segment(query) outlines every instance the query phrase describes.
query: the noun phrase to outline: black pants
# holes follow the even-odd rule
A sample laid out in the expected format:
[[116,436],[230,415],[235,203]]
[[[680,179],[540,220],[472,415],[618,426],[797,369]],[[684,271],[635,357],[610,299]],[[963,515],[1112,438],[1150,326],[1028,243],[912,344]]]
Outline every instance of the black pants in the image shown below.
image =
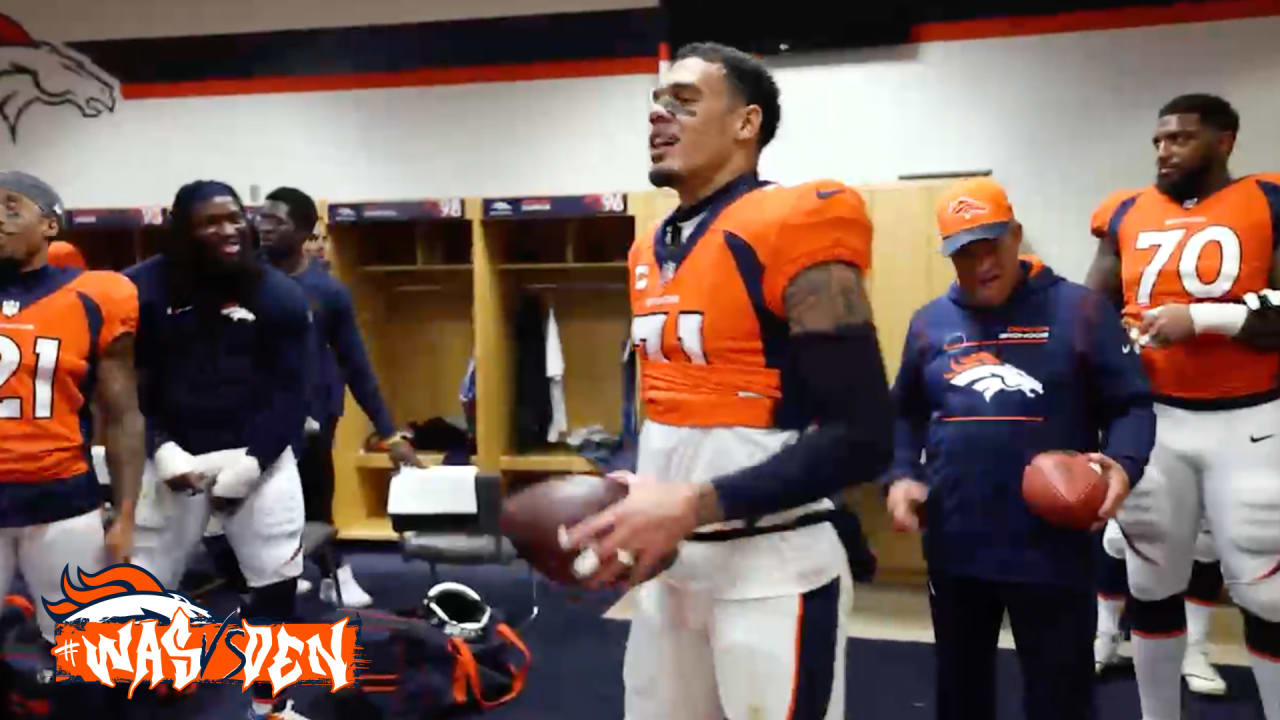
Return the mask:
[[1096,620],[1096,608],[1092,588],[1008,583],[934,575],[930,578],[930,599],[936,642],[938,720],[994,720],[996,716],[995,664],[999,631],[1004,613],[1007,609],[1023,677],[1025,717],[1031,720],[1091,720],[1095,717],[1093,701],[1094,662],[1092,649]]
[[323,423],[319,432],[306,436],[304,447],[298,462],[298,467],[303,487],[306,520],[332,523],[332,508],[335,489],[335,475],[333,457],[333,448],[337,422],[337,417]]
[[[335,476],[333,456],[333,447],[338,417],[322,422],[320,431],[307,436],[298,464],[303,490],[306,521],[333,523],[332,507],[335,490]],[[326,555],[322,553],[315,558],[323,577],[331,577],[335,568],[328,565]],[[340,566],[341,562],[338,550],[335,546],[333,553],[334,562]]]

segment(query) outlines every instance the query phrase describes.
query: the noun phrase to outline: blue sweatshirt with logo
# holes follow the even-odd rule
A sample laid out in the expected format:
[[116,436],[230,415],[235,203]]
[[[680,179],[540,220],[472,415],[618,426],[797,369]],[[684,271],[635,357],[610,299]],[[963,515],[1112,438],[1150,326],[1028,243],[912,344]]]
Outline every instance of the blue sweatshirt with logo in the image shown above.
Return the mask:
[[267,267],[253,299],[244,306],[231,305],[213,313],[170,301],[167,258],[159,254],[124,271],[137,287],[140,315],[135,347],[135,363],[139,371],[139,404],[146,421],[148,456],[167,441],[173,441],[193,455],[243,446],[265,471],[287,448],[300,442],[306,416],[310,321],[306,300],[298,286],[281,272]]
[[1024,278],[1004,305],[986,310],[968,305],[957,286],[918,310],[912,317],[894,390],[896,404],[895,457],[888,478],[913,477],[931,488],[924,509],[924,550],[930,573],[999,581],[1085,586],[1093,581],[1094,534],[1055,527],[1030,512],[1020,492],[1024,467],[1036,454],[1049,450],[1101,451],[1123,465],[1132,483],[1139,482],[1154,442],[1155,423],[1150,390],[1137,353],[1112,306],[1100,294],[1061,278],[1035,260],[1022,260]]

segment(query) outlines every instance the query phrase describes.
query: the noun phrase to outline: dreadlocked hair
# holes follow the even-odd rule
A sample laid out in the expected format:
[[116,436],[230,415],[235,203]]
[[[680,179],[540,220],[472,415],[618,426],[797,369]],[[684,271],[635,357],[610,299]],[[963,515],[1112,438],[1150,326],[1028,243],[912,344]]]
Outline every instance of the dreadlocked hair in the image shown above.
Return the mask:
[[252,223],[248,223],[249,244],[242,249],[243,261],[229,268],[215,266],[194,236],[194,211],[199,204],[217,196],[230,196],[243,213],[244,206],[240,196],[226,183],[202,180],[186,184],[179,189],[172,203],[169,232],[161,250],[169,264],[168,273],[169,296],[172,302],[191,305],[195,310],[218,312],[229,302],[249,306],[263,275],[263,269],[253,258],[259,243],[257,233]]

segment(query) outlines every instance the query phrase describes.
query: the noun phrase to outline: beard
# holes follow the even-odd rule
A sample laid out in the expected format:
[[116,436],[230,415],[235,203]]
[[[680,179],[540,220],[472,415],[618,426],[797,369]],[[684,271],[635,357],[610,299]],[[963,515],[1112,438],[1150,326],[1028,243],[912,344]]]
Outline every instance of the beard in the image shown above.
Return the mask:
[[1157,178],[1156,186],[1158,190],[1172,199],[1180,203],[1199,198],[1202,192],[1211,169],[1208,163],[1197,167],[1185,169],[1181,174],[1167,178]]
[[680,176],[677,172],[671,169],[659,167],[655,167],[649,171],[648,176],[650,182],[654,187],[668,188],[673,187],[678,183]]
[[233,302],[243,304],[247,303],[261,276],[261,269],[250,253],[248,237],[242,243],[242,250],[235,258],[230,258],[200,242],[193,242],[185,248],[184,257],[175,258],[180,269],[172,280],[175,294],[184,296],[194,305],[218,312],[225,304]]

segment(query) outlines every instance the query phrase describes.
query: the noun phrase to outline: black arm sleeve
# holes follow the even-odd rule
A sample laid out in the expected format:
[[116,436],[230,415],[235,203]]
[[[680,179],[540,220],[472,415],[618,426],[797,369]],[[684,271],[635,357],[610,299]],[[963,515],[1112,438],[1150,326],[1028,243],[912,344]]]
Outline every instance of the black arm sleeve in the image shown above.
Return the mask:
[[804,333],[790,336],[790,359],[799,387],[817,422],[817,427],[801,435],[798,441],[761,463],[713,480],[726,520],[741,519],[780,511],[833,495],[844,487],[877,479],[885,470],[893,457],[893,407],[874,326],[867,324],[827,333]]
[[1235,337],[1240,341],[1252,347],[1263,350],[1280,350],[1280,292],[1272,290],[1264,290],[1255,294],[1251,294],[1245,298],[1249,311],[1240,330]]

